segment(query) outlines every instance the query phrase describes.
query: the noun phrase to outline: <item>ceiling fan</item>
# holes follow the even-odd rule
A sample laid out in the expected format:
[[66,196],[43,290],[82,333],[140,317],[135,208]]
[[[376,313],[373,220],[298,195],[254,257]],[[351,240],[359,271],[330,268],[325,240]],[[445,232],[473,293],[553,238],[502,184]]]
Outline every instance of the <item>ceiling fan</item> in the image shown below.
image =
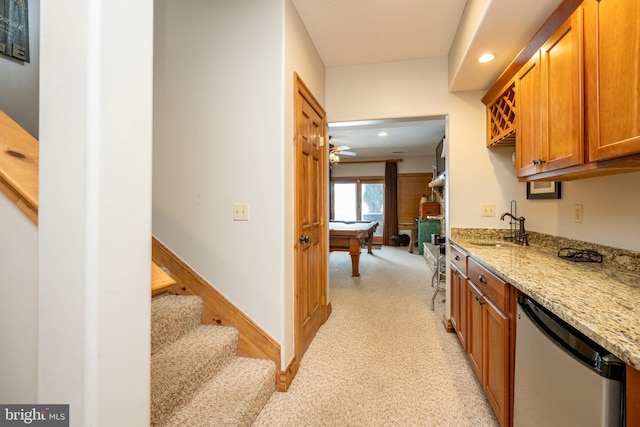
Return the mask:
[[352,151],[347,151],[350,150],[350,147],[346,145],[335,146],[331,144],[330,145],[330,152],[337,154],[351,156],[356,156],[357,154],[356,152]]
[[330,151],[329,158],[330,166],[340,162],[340,158],[339,155],[354,156],[358,153],[351,151],[347,151],[351,148],[345,145],[335,146],[332,144],[330,144]]
[[[331,143],[329,144],[330,152],[329,156],[330,164],[332,165],[341,161],[339,155],[354,156],[358,154],[353,151],[349,151],[350,147],[346,145],[341,145],[337,146]],[[330,141],[332,138],[330,135],[329,137]]]

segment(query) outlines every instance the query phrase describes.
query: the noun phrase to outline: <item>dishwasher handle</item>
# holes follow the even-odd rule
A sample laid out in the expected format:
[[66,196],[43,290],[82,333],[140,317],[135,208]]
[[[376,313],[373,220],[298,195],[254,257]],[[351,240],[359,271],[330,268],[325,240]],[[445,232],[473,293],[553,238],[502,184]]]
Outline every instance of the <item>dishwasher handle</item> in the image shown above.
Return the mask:
[[520,294],[517,301],[523,312],[534,324],[539,330],[566,352],[603,377],[619,381],[623,379],[626,366],[622,361],[592,340],[526,295]]

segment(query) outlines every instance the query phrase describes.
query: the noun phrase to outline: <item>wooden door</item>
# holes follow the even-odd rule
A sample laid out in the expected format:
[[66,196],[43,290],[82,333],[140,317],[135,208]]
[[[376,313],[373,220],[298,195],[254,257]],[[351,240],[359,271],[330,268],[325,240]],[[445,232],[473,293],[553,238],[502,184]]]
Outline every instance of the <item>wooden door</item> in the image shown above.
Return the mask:
[[640,2],[636,0],[588,0],[583,3],[585,8],[585,76],[587,103],[587,136],[590,161],[610,159],[640,152],[640,54]]
[[541,140],[542,146],[540,165],[541,171],[548,171],[583,164],[584,160],[583,71],[582,41],[583,37],[583,8],[579,7],[574,12],[541,48],[541,65],[543,86],[542,97],[542,112],[543,132]]
[[322,323],[326,320],[326,252],[326,234],[324,216],[325,209],[326,163],[324,143],[326,130],[326,122],[325,113],[301,80],[295,75],[295,133],[294,137],[295,151],[295,240],[294,244],[295,260],[295,354],[299,361],[302,357]]
[[516,177],[525,177],[539,172],[538,161],[541,157],[541,142],[542,132],[541,109],[541,77],[540,54],[538,51],[523,67],[516,77],[517,112],[516,117],[517,123],[516,142]]

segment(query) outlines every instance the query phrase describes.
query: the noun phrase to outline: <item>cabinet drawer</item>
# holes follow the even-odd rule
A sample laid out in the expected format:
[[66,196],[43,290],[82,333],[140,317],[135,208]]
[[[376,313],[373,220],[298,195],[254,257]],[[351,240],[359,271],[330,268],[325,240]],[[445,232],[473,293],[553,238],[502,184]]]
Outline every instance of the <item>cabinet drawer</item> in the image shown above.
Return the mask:
[[455,265],[461,273],[463,273],[466,277],[467,273],[467,255],[461,249],[454,245],[450,244],[451,263]]
[[509,299],[510,285],[500,279],[481,266],[473,259],[469,257],[468,262],[468,279],[474,283],[497,307],[505,313],[509,313]]

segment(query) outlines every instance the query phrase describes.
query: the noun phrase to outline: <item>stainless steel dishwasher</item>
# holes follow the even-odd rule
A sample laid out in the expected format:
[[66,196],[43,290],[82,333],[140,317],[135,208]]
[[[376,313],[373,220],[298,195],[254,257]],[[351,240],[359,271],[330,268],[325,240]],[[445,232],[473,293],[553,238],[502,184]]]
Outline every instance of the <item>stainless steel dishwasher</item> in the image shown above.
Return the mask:
[[624,426],[624,363],[578,331],[525,295],[519,295],[517,308],[514,401],[514,427],[537,426],[563,426]]

